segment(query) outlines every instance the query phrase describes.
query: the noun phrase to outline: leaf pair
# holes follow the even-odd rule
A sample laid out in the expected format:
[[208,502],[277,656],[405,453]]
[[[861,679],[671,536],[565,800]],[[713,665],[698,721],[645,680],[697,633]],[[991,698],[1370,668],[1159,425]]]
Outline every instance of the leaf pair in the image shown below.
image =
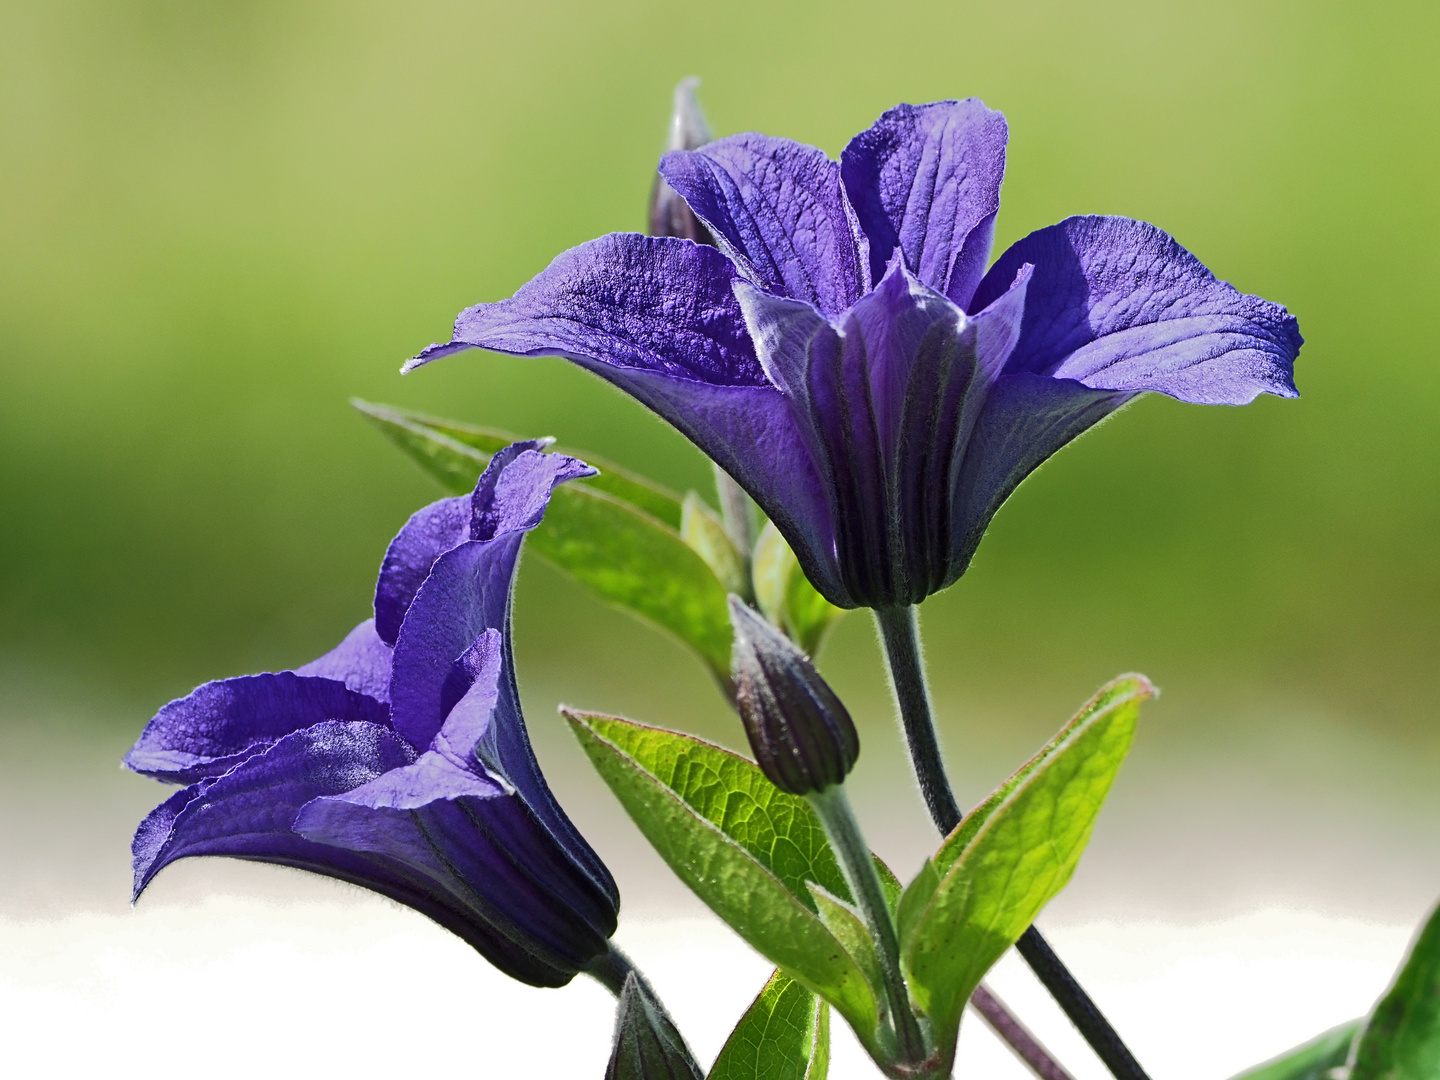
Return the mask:
[[1435,909],[1417,936],[1394,981],[1367,1019],[1343,1025],[1276,1059],[1244,1073],[1235,1080],[1431,1080],[1440,1075],[1440,907]]
[[[850,896],[816,815],[805,800],[778,791],[750,761],[692,737],[610,717],[565,712],[590,759],[651,843],[682,880],[740,935],[788,976],[838,1009],[880,1067],[895,1064],[873,942],[850,904]],[[956,829],[895,902],[912,1002],[929,1020],[934,1055],[925,1068],[936,1075],[948,1074],[963,1007],[981,978],[1068,880],[1091,833],[1096,816],[1133,736],[1139,703],[1155,693],[1143,677],[1127,676],[1107,686],[1040,752]]]
[[[815,593],[783,539],[771,526],[762,535],[762,550],[757,550],[755,582],[716,515],[693,492],[683,499],[657,484],[585,452],[575,454],[600,470],[598,475],[557,487],[542,523],[530,536],[527,548],[582,583],[606,601],[672,633],[698,655],[723,687],[728,684],[732,633],[725,596],[732,591],[744,596],[763,594],[762,609],[808,652],[815,650],[840,611]],[[469,492],[492,455],[518,438],[506,433],[356,400],[352,404],[452,494]]]

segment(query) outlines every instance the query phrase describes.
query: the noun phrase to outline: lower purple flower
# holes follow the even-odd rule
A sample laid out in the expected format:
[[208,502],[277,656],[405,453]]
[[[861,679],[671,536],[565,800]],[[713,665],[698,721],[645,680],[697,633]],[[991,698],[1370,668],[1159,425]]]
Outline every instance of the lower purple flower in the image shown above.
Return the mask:
[[554,485],[595,471],[574,458],[540,452],[541,443],[518,443],[496,455],[471,496],[441,500],[415,514],[391,544],[377,583],[374,620],[363,622],[334,650],[300,669],[210,682],[159,710],[124,760],[129,769],[186,786],[143,820],[133,842],[136,898],[168,863],[193,855],[220,855],[294,866],[364,886],[420,911],[464,939],[506,974],[535,986],[562,986],[607,954],[618,914],[619,894],[608,870],[560,809],[538,769],[520,710],[510,645],[510,592],[523,536],[539,523]]

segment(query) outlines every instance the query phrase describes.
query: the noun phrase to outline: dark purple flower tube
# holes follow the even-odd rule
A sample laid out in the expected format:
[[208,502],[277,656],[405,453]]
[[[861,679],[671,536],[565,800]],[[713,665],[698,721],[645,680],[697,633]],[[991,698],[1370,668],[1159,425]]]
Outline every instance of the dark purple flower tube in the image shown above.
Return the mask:
[[186,786],[142,821],[133,843],[136,898],[168,863],[191,855],[222,855],[299,867],[373,889],[431,917],[469,943],[503,972],[534,986],[560,986],[607,955],[620,901],[612,876],[556,803],[537,766],[520,709],[510,645],[511,590],[522,537],[538,524],[555,484],[594,472],[577,459],[542,452],[539,443],[518,443],[495,455],[471,496],[441,500],[415,514],[389,547],[376,589],[375,618],[359,625],[335,650],[297,670],[209,682],[159,711],[125,759],[128,768]]
[[522,356],[563,355],[628,392],[677,427],[750,493],[788,541],[813,584],[837,606],[887,608],[915,604],[963,574],[992,516],[1017,485],[1051,454],[1143,391],[1201,404],[1245,404],[1261,393],[1296,397],[1292,368],[1302,342],[1296,322],[1282,306],[1235,290],[1157,227],[1120,217],[1073,217],[1022,239],[988,267],[1009,131],[1002,115],[974,99],[895,107],[851,141],[837,163],[814,147],[752,133],[665,155],[659,172],[713,238],[715,249],[675,237],[611,234],[564,253],[510,299],[468,308],[456,320],[452,341],[425,349],[406,369],[471,346]]

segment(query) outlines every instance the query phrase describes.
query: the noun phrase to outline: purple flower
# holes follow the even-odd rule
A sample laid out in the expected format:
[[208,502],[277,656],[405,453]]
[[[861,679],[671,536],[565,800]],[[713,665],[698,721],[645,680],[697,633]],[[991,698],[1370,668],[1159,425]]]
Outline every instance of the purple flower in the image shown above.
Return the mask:
[[566,252],[509,300],[469,308],[458,316],[452,342],[430,347],[406,367],[473,346],[524,356],[564,355],[630,393],[680,429],[752,494],[789,542],[815,587],[837,605],[887,607],[915,603],[961,576],[993,514],[1021,480],[1056,450],[1141,392],[1156,391],[1189,402],[1243,404],[1263,393],[1294,397],[1293,363],[1302,341],[1295,321],[1281,306],[1236,291],[1154,226],[1119,217],[1074,217],[1026,236],[987,270],[1008,134],[1003,116],[973,99],[894,108],[850,142],[838,164],[813,147],[750,133],[664,156],[659,170],[714,237],[718,250],[680,239],[614,233]]
[[555,484],[595,472],[577,459],[539,452],[540,443],[518,443],[495,455],[471,496],[440,500],[414,515],[389,546],[376,588],[375,618],[362,623],[334,650],[300,669],[210,682],[159,710],[125,759],[126,766],[158,779],[188,785],[144,819],[133,842],[136,897],[166,864],[191,855],[223,855],[300,867],[376,890],[431,917],[469,943],[505,973],[536,986],[560,986],[607,954],[620,900],[610,873],[557,805],[539,770],[521,716],[510,645],[510,590],[524,533],[539,523]]

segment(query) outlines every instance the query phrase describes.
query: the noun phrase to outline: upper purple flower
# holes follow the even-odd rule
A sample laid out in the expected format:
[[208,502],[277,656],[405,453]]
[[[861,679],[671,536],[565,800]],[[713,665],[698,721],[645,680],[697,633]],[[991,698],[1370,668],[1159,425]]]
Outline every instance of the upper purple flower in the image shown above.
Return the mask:
[[496,454],[471,496],[441,500],[415,514],[389,547],[376,589],[375,618],[359,625],[336,649],[300,669],[211,682],[160,710],[124,760],[127,767],[159,779],[189,785],[147,816],[133,844],[136,897],[162,868],[182,856],[223,855],[295,866],[362,885],[416,909],[462,937],[505,973],[536,986],[560,986],[607,955],[620,901],[610,873],[559,808],[538,769],[520,710],[510,645],[510,589],[523,536],[538,524],[555,484],[595,472],[574,458],[540,452],[539,443],[518,443]]
[[849,143],[838,164],[807,145],[750,133],[664,156],[659,170],[711,233],[719,250],[680,239],[614,233],[566,252],[509,300],[468,308],[457,319],[452,342],[430,347],[406,367],[477,345],[513,355],[564,355],[624,389],[674,424],[750,492],[789,542],[814,585],[836,605],[884,607],[916,603],[961,576],[993,514],[1020,481],[1060,447],[1141,392],[1154,390],[1191,403],[1244,404],[1263,393],[1294,397],[1293,365],[1302,341],[1295,320],[1279,305],[1237,291],[1152,225],[1116,217],[1074,217],[1021,239],[987,270],[1008,133],[1003,116],[973,99],[894,108]]

